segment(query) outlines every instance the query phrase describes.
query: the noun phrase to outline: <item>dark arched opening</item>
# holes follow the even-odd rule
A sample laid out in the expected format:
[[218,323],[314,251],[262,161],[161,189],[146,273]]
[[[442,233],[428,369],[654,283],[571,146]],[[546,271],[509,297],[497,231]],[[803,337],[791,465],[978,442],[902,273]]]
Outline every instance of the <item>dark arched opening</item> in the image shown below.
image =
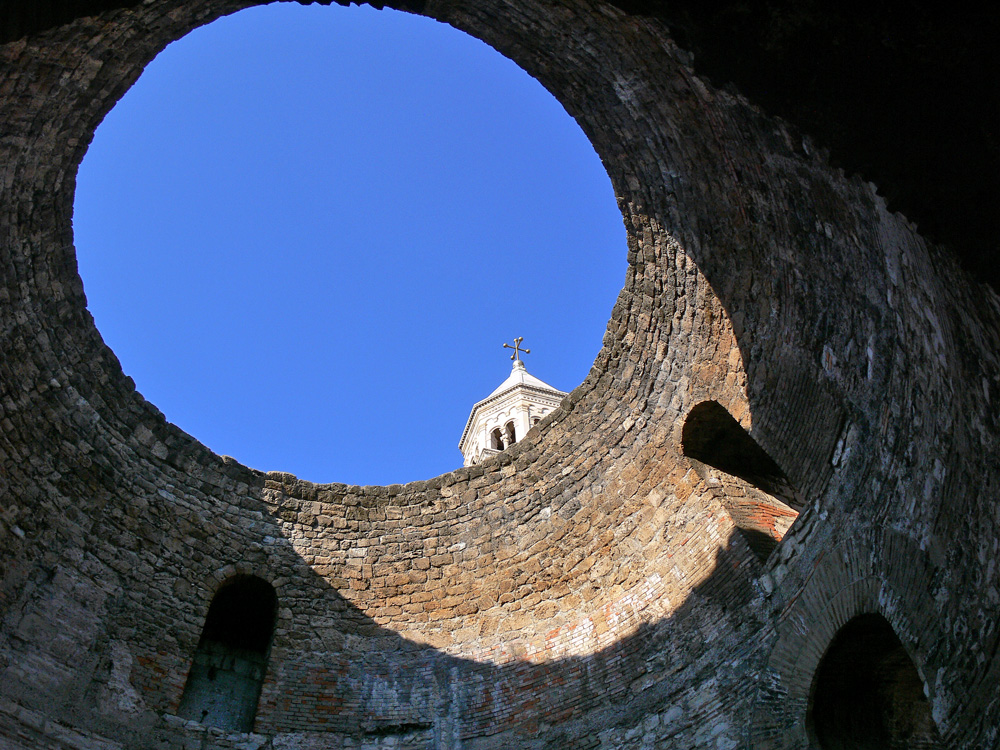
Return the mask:
[[765,560],[787,531],[803,506],[787,478],[778,466],[727,410],[716,401],[706,401],[697,405],[690,411],[682,430],[682,450],[705,479],[712,468],[725,475],[714,477],[721,481],[722,501],[734,523],[746,540],[758,559]]
[[491,447],[495,450],[503,450],[504,448],[502,434],[499,428],[495,428],[491,433]]
[[813,684],[807,723],[814,740],[824,750],[894,750],[941,747],[940,738],[933,720],[920,676],[901,642],[886,619],[878,614],[864,614],[852,619],[837,633],[820,662]]
[[508,446],[513,445],[516,441],[516,435],[515,428],[513,422],[508,422],[505,427],[506,442]]
[[223,584],[211,602],[199,643],[187,680],[178,711],[179,716],[230,731],[252,732],[261,687],[265,674],[277,610],[277,598],[273,587],[262,579],[252,576],[236,576]]
[[730,474],[739,477],[765,492],[779,497],[787,493],[788,480],[775,462],[753,439],[732,415],[716,401],[708,401],[697,404],[690,412],[685,422],[682,433],[683,454]]

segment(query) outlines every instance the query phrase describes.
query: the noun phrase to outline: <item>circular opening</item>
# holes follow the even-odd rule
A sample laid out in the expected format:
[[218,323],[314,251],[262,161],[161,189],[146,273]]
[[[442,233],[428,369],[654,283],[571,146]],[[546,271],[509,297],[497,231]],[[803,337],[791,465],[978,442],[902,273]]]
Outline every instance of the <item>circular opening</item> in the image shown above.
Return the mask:
[[624,230],[607,175],[580,128],[536,81],[486,45],[441,23],[398,12],[280,4],[245,10],[200,28],[165,49],[100,126],[79,171],[74,213],[75,240],[89,307],[103,336],[141,392],[175,423],[211,448],[256,468],[285,470],[314,481],[385,484],[434,476],[462,465],[457,443],[471,408],[507,376],[510,367],[501,343],[522,335],[533,352],[526,365],[533,374],[567,392],[583,380],[594,360],[625,271]]

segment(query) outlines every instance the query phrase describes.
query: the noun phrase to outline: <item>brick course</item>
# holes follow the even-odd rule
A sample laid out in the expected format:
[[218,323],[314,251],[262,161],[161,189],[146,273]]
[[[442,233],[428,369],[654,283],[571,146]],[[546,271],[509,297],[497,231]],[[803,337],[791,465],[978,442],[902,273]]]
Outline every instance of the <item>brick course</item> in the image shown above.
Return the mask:
[[[0,738],[12,748],[445,748],[806,747],[805,712],[813,671],[836,630],[856,612],[878,611],[890,622],[923,677],[939,730],[953,749],[991,747],[997,740],[998,505],[1000,299],[970,281],[901,216],[889,213],[873,187],[831,168],[807,140],[738,97],[698,78],[661,23],[589,1],[427,2],[422,12],[482,38],[540,80],[579,122],[609,170],[627,230],[628,274],[591,374],[539,428],[487,463],[400,487],[316,485],[281,472],[261,473],[213,453],[171,425],[137,393],[92,324],[76,269],[70,221],[75,170],[98,121],[163,46],[200,24],[252,3],[226,0],[155,0],[82,18],[0,47],[0,353],[0,603]],[[221,583],[237,573],[259,576],[275,586],[280,608],[254,735],[230,735],[173,717],[211,599]],[[782,468],[803,499],[803,510],[766,561],[760,562],[734,524],[733,499],[750,491],[733,478],[703,473],[681,452],[681,429],[691,408],[707,399],[720,403]],[[754,498],[740,507],[764,527],[774,519]]]

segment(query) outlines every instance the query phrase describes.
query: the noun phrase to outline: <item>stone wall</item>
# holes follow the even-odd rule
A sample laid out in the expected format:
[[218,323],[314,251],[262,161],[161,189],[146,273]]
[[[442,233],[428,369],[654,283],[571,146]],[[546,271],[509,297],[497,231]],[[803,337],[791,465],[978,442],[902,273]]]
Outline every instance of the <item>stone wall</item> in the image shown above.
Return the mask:
[[[984,748],[997,743],[998,487],[1000,300],[886,208],[874,188],[829,167],[809,141],[732,93],[714,90],[696,75],[661,23],[591,1],[428,2],[421,11],[485,40],[537,78],[581,124],[609,172],[628,232],[628,275],[589,378],[521,442],[485,464],[401,487],[315,485],[281,473],[262,474],[211,452],[171,425],[138,394],[92,325],[76,268],[70,223],[75,172],[96,125],[159,49],[198,25],[249,4],[224,0],[153,0],[59,25],[0,47],[0,275],[0,603],[0,735],[11,748],[626,748],[801,748],[810,744],[806,719],[813,675],[836,631],[858,613],[879,613],[891,624],[924,682],[934,720],[947,748]],[[211,600],[221,584],[238,573],[261,577],[278,593],[278,614],[254,734],[227,734],[175,717]],[[727,503],[753,489],[682,455],[682,429],[693,406],[718,401],[781,469],[801,499],[801,514],[763,563],[738,531]]]

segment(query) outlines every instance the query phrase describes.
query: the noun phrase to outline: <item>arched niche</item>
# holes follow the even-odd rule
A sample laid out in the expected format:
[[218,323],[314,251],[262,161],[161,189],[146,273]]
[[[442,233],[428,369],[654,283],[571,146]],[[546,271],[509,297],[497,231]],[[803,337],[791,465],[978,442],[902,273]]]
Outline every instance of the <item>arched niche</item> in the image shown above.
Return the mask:
[[717,401],[704,401],[690,410],[682,429],[682,450],[703,477],[715,480],[715,486],[721,490],[721,499],[727,511],[757,557],[762,561],[766,559],[793,523],[801,507],[801,502],[787,478],[775,462],[753,439],[732,415]]
[[812,685],[807,724],[814,746],[827,750],[893,750],[942,748],[941,741],[924,692],[924,684],[913,662],[888,621],[880,614],[868,613],[854,617],[837,632],[820,661]]
[[190,670],[178,710],[178,716],[230,731],[252,732],[259,697],[266,670],[277,610],[277,597],[273,586],[256,576],[242,575],[227,580],[213,598]]

